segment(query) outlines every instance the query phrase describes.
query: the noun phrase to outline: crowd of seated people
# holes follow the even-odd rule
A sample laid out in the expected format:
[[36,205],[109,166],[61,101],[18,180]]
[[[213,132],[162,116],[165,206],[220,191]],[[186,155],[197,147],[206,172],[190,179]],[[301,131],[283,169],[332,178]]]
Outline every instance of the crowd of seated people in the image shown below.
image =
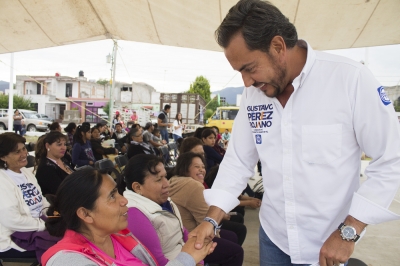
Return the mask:
[[[69,134],[62,134],[60,125],[39,139],[36,146],[34,172],[25,168],[27,152],[25,148],[25,139],[13,133],[0,134],[0,145],[7,144],[0,152],[0,183],[1,200],[6,195],[14,202],[0,200],[0,210],[8,214],[0,216],[0,257],[35,257],[36,252],[28,251],[14,243],[11,235],[16,232],[25,230],[49,233],[53,236],[63,239],[47,251],[42,257],[42,265],[91,265],[100,262],[140,265],[142,262],[151,265],[174,265],[184,262],[188,265],[194,265],[206,263],[224,265],[243,265],[243,250],[241,246],[245,239],[247,230],[243,223],[243,216],[226,214],[220,234],[201,250],[194,249],[194,238],[188,238],[188,233],[204,220],[208,207],[204,200],[203,191],[211,186],[219,167],[206,170],[209,148],[218,154],[212,147],[215,142],[216,133],[210,128],[204,129],[200,139],[192,137],[182,139],[176,166],[173,170],[172,177],[168,180],[164,161],[152,146],[153,142],[162,145],[157,138],[157,131],[152,124],[148,123],[144,130],[137,124],[133,125],[129,133],[121,137],[126,139],[127,155],[130,159],[124,171],[124,197],[118,194],[117,185],[109,175],[92,167],[75,172],[74,166],[65,157],[67,153],[67,143],[71,143]],[[78,167],[88,165],[92,166],[105,155],[119,153],[117,149],[103,147],[99,127],[90,128],[90,124],[86,122],[75,128],[71,125],[68,133],[73,133],[72,161]],[[24,200],[21,191],[25,186],[34,190],[37,204],[29,205]],[[259,207],[260,201],[240,196],[241,202],[240,206]],[[86,253],[81,249],[77,250],[78,246],[90,247],[95,253]],[[46,224],[40,217],[46,207],[48,216]],[[131,241],[130,232],[141,242]],[[49,195],[51,207],[43,195]],[[99,232],[106,238],[97,238]],[[233,210],[244,214],[241,209]],[[220,161],[213,164],[218,165]]]

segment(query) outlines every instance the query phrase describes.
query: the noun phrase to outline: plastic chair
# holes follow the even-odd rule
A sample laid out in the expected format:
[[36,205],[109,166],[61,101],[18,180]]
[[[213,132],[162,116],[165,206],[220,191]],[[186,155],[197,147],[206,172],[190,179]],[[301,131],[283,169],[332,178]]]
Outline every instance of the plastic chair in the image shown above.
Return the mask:
[[348,261],[348,262],[347,266],[368,266],[367,264],[360,260],[355,258],[350,258]]
[[118,166],[119,170],[121,173],[122,174],[123,174],[124,166],[126,166],[126,163],[127,165],[129,159],[128,158],[126,154],[124,155],[119,155],[116,157],[115,158],[116,165]]
[[123,175],[116,169],[115,170],[115,166],[113,162],[107,158],[95,162],[95,168],[100,170],[104,170],[108,172],[111,177],[116,181],[117,185],[118,192],[122,195],[124,190],[126,186]]
[[2,266],[4,265],[3,262],[18,263],[31,263],[30,266],[36,266],[40,265],[36,258],[0,258],[0,266]]
[[93,167],[89,165],[85,165],[80,167],[75,168],[76,172],[77,171],[89,168],[93,168]]
[[176,164],[176,160],[177,156],[176,155],[178,152],[177,144],[174,142],[170,142],[172,143],[168,143],[168,148],[171,161],[170,163],[175,166]]

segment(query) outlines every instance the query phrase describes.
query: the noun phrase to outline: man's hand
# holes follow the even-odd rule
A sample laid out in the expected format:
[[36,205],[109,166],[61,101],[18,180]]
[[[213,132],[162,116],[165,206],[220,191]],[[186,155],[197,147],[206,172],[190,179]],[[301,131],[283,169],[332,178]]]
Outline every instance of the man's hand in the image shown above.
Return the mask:
[[325,266],[340,265],[340,263],[345,263],[350,257],[354,250],[355,244],[353,241],[349,241],[343,240],[340,234],[340,230],[335,230],[325,242],[322,247],[320,251],[319,260],[320,266]]
[[207,242],[211,241],[214,237],[214,229],[213,225],[209,222],[204,221],[199,225],[194,229],[194,230],[190,232],[188,237],[190,238],[192,237],[196,237],[195,246],[196,249],[202,249],[203,245],[205,241]]
[[[350,257],[354,250],[355,242],[343,240],[340,234],[340,230],[335,230],[325,242],[322,247],[320,251],[319,262],[321,266],[325,266],[338,265],[341,263],[345,263]],[[356,234],[360,235],[361,233],[367,225],[360,221],[349,215],[346,218],[344,222],[347,225],[353,226],[356,230]]]

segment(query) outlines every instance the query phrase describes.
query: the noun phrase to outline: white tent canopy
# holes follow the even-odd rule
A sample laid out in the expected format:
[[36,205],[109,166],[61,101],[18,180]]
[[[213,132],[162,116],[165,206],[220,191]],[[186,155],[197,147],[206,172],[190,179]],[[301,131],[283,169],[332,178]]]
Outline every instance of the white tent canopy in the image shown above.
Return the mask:
[[[233,0],[34,0],[0,0],[0,53],[7,53],[111,38],[125,40],[217,51],[221,50],[214,40],[214,32],[228,11],[237,1]],[[273,0],[272,2],[294,23],[298,31],[299,37],[308,40],[315,49],[321,50],[396,44],[400,43],[400,23],[398,18],[400,13],[400,0]]]

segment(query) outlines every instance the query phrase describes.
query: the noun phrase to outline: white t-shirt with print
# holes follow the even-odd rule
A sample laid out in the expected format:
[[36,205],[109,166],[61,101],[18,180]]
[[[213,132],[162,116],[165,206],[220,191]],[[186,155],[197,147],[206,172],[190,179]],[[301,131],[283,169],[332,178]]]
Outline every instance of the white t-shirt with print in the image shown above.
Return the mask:
[[5,171],[6,173],[15,183],[21,190],[22,195],[25,202],[28,206],[30,210],[30,212],[33,218],[39,218],[41,213],[41,211],[43,208],[43,197],[35,185],[29,182],[23,173],[17,173],[12,171],[8,169],[8,170]]
[[180,124],[179,124],[178,120],[175,120],[173,123],[173,131],[172,133],[181,137],[182,137],[182,127],[180,127],[177,129],[174,128],[182,125]]

